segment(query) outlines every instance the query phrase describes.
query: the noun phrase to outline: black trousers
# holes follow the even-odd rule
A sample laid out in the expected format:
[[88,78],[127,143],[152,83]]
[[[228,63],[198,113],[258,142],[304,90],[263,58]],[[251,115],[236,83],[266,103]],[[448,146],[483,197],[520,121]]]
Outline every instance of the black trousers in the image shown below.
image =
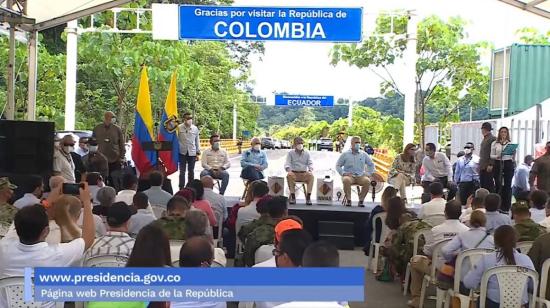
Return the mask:
[[179,167],[180,171],[179,178],[179,186],[177,186],[181,189],[185,187],[185,183],[186,178],[185,174],[187,169],[187,182],[191,182],[194,178],[194,174],[195,164],[197,157],[195,156],[189,156],[188,154],[182,155],[180,153],[179,158]]
[[462,205],[466,205],[466,204],[468,197],[474,194],[476,189],[478,188],[476,182],[472,181],[470,182],[464,182],[458,183],[458,189],[460,201]]
[[512,190],[512,179],[514,175],[515,163],[511,160],[507,160],[503,161],[495,160],[493,170],[493,174],[495,185],[495,192],[501,196],[502,203],[501,204],[501,211],[508,212],[511,206]]
[[109,172],[109,176],[107,179],[107,185],[108,185],[114,188],[117,192],[121,190],[122,188],[122,170],[121,163],[119,162],[113,162],[115,163],[110,163],[108,164]]
[[[447,201],[453,200],[455,198],[458,188],[453,184],[454,185],[449,185],[448,177],[439,177],[441,178],[436,178],[433,182],[438,182],[442,184],[444,188],[448,188]],[[424,189],[424,193],[429,193],[429,186],[432,182],[433,181],[424,181],[423,180],[422,185]]]
[[480,170],[480,184],[481,188],[486,188],[489,192],[494,193],[495,191],[495,186],[493,172],[488,172],[485,170]]

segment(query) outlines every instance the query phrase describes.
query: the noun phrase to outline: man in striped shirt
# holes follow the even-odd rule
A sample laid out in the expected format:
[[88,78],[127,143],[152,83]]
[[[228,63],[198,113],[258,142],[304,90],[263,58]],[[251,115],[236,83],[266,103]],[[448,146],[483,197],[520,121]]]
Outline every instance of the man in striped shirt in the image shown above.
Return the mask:
[[96,256],[103,255],[118,255],[129,256],[134,246],[135,240],[128,235],[128,221],[132,215],[131,208],[123,202],[117,202],[108,208],[107,218],[108,228],[107,234],[98,238],[85,254],[85,259]]

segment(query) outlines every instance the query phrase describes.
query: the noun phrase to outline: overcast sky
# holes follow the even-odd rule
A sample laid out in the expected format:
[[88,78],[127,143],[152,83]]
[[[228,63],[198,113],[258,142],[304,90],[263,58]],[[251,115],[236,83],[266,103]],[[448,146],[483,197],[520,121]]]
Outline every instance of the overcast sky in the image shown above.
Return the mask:
[[[329,53],[333,43],[279,42],[265,42],[265,54],[261,61],[253,59],[252,78],[255,82],[255,94],[265,96],[272,102],[273,91],[297,94],[322,95],[330,95],[357,100],[379,95],[380,79],[365,69],[361,70],[342,63],[335,67],[329,64]],[[491,42],[497,49],[519,41],[516,30],[525,27],[533,27],[543,31],[550,31],[550,20],[526,12],[496,0],[336,0],[279,0],[275,1],[257,0],[236,0],[235,5],[267,6],[364,7],[363,34],[371,32],[378,12],[386,10],[400,9],[415,10],[420,19],[429,15],[437,15],[445,19],[452,16],[460,16],[468,22],[466,29],[469,41],[473,42],[483,40]],[[490,52],[483,56],[483,61],[488,67],[490,64]],[[392,70],[397,72],[402,68],[397,66]]]

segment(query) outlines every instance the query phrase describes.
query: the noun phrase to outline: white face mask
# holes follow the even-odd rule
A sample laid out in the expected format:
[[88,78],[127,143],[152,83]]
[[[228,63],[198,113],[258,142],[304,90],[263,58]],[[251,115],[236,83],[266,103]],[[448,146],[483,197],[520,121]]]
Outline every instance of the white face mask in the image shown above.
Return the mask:
[[467,155],[471,154],[472,153],[472,149],[464,149],[464,153]]
[[254,150],[259,151],[261,150],[261,146],[259,145],[254,145],[253,148]]
[[111,124],[115,124],[117,119],[116,118],[112,118],[111,120]]
[[98,146],[89,146],[89,151],[92,152],[97,152],[98,148]]
[[185,124],[189,126],[193,125],[192,124],[192,119],[189,119],[185,121]]
[[65,152],[68,153],[70,153],[74,151],[74,147],[72,146],[65,146],[63,147]]
[[304,149],[304,145],[302,144],[298,144],[297,143],[296,148],[298,151],[302,151]]

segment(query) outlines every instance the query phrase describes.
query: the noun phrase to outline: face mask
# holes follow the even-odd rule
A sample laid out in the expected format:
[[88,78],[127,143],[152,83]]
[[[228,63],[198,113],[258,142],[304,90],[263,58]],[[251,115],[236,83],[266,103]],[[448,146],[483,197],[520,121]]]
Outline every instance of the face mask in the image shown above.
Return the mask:
[[60,142],[59,141],[55,141],[54,144],[55,147],[59,147],[60,146]]
[[66,153],[70,153],[74,151],[74,147],[72,146],[64,146],[63,148]]
[[472,153],[472,149],[464,149],[464,153],[467,155],[471,154]]
[[360,145],[361,144],[358,143],[354,144],[354,149],[357,151],[361,150],[360,149]]
[[111,124],[115,124],[117,119],[116,118],[112,118],[111,120]]
[[98,148],[98,146],[89,146],[89,151],[92,152],[97,152]]
[[215,142],[212,144],[212,148],[215,150],[218,150],[220,148],[220,144],[219,142]]
[[304,147],[303,144],[298,144],[297,143],[296,148],[298,151],[302,151]]
[[254,145],[253,148],[254,150],[259,151],[260,151],[261,147],[260,145]]

